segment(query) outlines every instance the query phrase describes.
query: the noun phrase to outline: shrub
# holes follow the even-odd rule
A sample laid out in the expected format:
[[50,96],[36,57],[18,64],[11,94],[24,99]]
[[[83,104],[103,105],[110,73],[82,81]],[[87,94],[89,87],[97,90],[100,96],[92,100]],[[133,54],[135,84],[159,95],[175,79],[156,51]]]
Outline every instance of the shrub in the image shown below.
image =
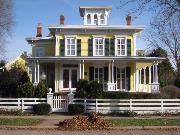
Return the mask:
[[177,78],[174,83],[174,85],[178,87],[179,89],[180,87],[180,79]]
[[180,89],[178,87],[171,85],[167,86],[166,86],[160,89],[160,93],[162,98],[168,98],[166,99],[173,98],[178,98],[180,95]]
[[51,111],[51,106],[49,104],[43,103],[45,104],[37,104],[33,106],[33,108],[34,114],[41,115],[46,115],[50,113]]
[[93,81],[89,82],[86,80],[80,80],[78,83],[77,88],[75,93],[75,97],[78,98],[88,98],[92,99],[93,98],[102,98],[103,92],[103,88],[102,84],[98,83],[97,81]]
[[22,84],[18,86],[17,91],[18,89],[18,97],[23,97],[24,98],[29,97],[33,97],[34,95],[34,87],[32,83],[31,82],[27,82],[27,83]]
[[47,89],[43,81],[40,81],[36,87],[35,90],[35,97],[39,98],[43,98],[46,97]]
[[68,113],[71,115],[83,114],[84,112],[84,105],[80,104],[69,104],[68,107]]

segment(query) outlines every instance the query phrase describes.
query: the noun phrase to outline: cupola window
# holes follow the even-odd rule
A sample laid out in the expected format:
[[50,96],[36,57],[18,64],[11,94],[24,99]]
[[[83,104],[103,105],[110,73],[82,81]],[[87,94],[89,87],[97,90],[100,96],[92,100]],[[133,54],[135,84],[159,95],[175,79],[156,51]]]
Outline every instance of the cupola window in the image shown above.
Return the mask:
[[91,15],[89,13],[87,16],[87,24],[91,24]]
[[94,16],[94,24],[97,25],[98,25],[98,18],[96,13]]
[[101,14],[100,19],[100,24],[105,24],[105,21],[104,16],[105,15]]

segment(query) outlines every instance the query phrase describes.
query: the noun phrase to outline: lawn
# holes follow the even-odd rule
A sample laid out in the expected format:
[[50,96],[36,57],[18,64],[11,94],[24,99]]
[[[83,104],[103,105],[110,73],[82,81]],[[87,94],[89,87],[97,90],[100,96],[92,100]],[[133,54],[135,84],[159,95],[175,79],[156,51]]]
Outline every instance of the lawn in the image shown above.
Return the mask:
[[0,125],[16,126],[31,126],[36,125],[42,122],[42,119],[38,119],[28,118],[0,118]]
[[110,120],[114,126],[180,126],[180,120],[176,119],[114,119]]

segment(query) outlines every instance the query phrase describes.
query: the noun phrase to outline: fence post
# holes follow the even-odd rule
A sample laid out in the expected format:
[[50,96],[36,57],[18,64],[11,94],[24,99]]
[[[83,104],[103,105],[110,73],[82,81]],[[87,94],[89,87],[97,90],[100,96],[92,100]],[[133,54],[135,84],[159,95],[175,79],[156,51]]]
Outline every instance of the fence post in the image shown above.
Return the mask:
[[23,112],[24,107],[23,109],[24,104],[24,101],[22,97],[21,100],[21,112]]
[[165,112],[164,111],[163,104],[163,99],[161,99],[161,113]]
[[47,93],[47,104],[49,104],[50,105],[52,110],[53,110],[53,97],[52,88],[49,88],[49,93]]
[[96,98],[95,100],[95,111],[97,114],[98,110],[98,102]]
[[84,111],[86,114],[86,107],[87,109],[86,105],[87,101],[86,103],[86,99],[84,99]]
[[132,112],[133,111],[132,104],[132,99],[130,99],[130,111]]
[[73,103],[74,95],[73,93],[69,93],[68,96],[69,104],[72,104]]
[[20,98],[18,98],[18,109],[20,110],[21,109],[21,105]]

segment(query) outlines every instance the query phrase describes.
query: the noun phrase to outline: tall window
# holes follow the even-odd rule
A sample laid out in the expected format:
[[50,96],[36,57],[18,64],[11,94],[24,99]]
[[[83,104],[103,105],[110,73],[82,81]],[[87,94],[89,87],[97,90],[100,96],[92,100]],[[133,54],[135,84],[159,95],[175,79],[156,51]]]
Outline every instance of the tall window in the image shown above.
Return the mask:
[[94,24],[97,25],[98,25],[98,18],[96,13],[94,16]]
[[87,16],[87,24],[91,24],[91,15],[89,13]]
[[95,71],[94,74],[95,72],[94,79],[95,80],[100,83],[103,83],[104,79],[103,74],[103,68],[94,68]]
[[119,56],[126,56],[127,55],[126,52],[126,38],[124,37],[120,37],[122,38],[116,38],[116,55]]
[[94,50],[94,55],[97,56],[104,56],[104,38],[95,38],[94,41],[94,48],[93,46]]
[[105,15],[101,14],[100,19],[100,24],[105,24],[104,16]]
[[35,50],[36,54],[35,53],[36,57],[40,57],[44,56],[44,47],[36,47],[36,52]]
[[65,55],[68,56],[76,56],[77,54],[77,44],[76,46],[77,42],[75,37],[68,37],[67,39],[66,37],[65,50]]
[[126,69],[124,68],[117,68],[117,74],[116,72],[117,78],[116,76],[117,80],[117,89],[121,90],[125,90],[126,88],[125,89],[126,83]]

